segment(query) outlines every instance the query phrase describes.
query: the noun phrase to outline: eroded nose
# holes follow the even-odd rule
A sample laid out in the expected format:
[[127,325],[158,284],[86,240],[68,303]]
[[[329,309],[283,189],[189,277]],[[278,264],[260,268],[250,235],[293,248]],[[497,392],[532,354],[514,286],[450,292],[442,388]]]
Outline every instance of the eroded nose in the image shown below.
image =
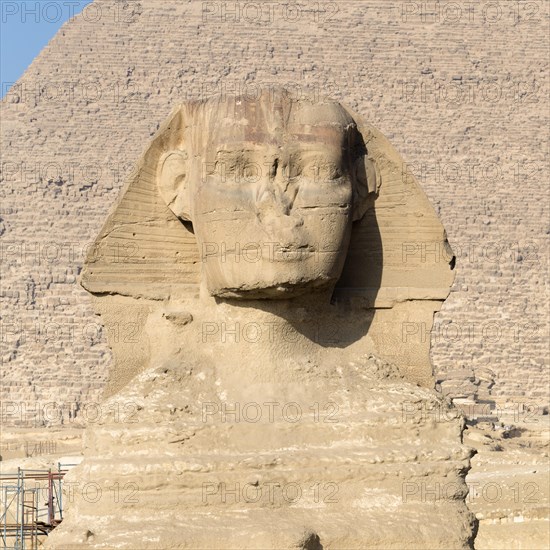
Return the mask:
[[256,202],[259,212],[265,212],[270,211],[275,214],[282,216],[291,216],[292,210],[297,193],[297,185],[293,184],[285,171],[281,165],[279,158],[275,158],[269,166],[266,174],[262,177],[257,190],[257,197]]

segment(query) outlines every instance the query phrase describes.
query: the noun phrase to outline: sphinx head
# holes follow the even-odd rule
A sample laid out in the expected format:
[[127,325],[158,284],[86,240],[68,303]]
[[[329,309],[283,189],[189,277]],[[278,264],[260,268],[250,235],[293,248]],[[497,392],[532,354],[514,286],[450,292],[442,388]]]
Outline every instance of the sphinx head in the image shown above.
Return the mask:
[[203,281],[212,296],[250,299],[263,298],[285,298],[317,289],[332,288],[340,276],[348,249],[352,223],[364,216],[376,187],[374,168],[367,159],[365,145],[352,117],[340,104],[328,100],[292,99],[283,91],[264,92],[257,100],[228,96],[182,105],[184,124],[177,146],[163,154],[159,162],[157,177],[160,194],[174,214],[184,222],[191,222],[201,252]]

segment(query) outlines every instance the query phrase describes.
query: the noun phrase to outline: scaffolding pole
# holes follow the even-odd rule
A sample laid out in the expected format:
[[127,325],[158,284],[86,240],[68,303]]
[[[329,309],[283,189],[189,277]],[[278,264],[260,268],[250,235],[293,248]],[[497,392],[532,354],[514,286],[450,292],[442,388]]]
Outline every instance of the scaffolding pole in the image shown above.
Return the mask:
[[[2,506],[0,513],[1,535],[1,543],[0,548],[7,550],[38,550],[39,536],[45,536],[63,520],[63,501],[62,497],[63,485],[63,479],[67,471],[65,467],[74,465],[58,463],[57,471],[41,469],[35,470],[18,468],[17,473],[7,474],[0,474],[0,491]],[[42,513],[39,506],[41,490],[47,494],[46,508]],[[43,522],[41,516],[45,516]]]

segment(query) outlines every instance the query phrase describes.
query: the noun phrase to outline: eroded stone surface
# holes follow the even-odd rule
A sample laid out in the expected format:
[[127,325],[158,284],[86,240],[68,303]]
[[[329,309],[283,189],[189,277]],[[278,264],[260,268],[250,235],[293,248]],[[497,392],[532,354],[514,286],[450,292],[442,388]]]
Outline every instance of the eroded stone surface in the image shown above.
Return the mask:
[[[444,230],[417,184],[392,179],[399,159],[384,138],[337,103],[325,99],[296,101],[279,91],[252,101],[233,96],[183,105],[175,110],[153,139],[97,240],[97,250],[125,237],[141,248],[165,226],[175,238],[196,238],[200,261],[195,281],[186,279],[186,247],[180,257],[169,256],[172,249],[158,244],[149,271],[139,270],[139,263],[125,263],[110,272],[101,255],[90,254],[82,279],[109,331],[137,315],[142,318],[140,346],[127,345],[112,337],[116,360],[108,400],[102,405],[108,416],[88,428],[84,463],[67,475],[82,483],[94,481],[105,491],[113,484],[133,490],[135,495],[99,507],[77,494],[60,526],[48,540],[50,547],[133,547],[139,539],[143,548],[469,548],[474,534],[474,518],[464,503],[471,450],[462,444],[463,417],[432,389],[428,342],[412,351],[398,336],[404,319],[411,315],[431,319],[449,290],[453,278],[449,265],[400,266],[359,262],[371,251],[367,228],[376,228],[383,246],[386,234],[403,232],[409,218],[446,244]],[[263,249],[268,242],[274,244],[275,255],[252,263],[236,255],[239,239],[247,234]],[[225,164],[235,172],[254,158],[269,167],[259,178],[226,181]],[[444,499],[426,500],[425,484],[451,484]],[[435,409],[447,413],[446,423],[428,422],[411,412]],[[372,287],[353,286],[364,272]],[[230,259],[219,253],[226,243]],[[122,421],[120,410],[133,412]],[[392,224],[399,214],[406,222]]]
[[[196,320],[183,337],[188,343],[186,353],[203,353],[201,344],[222,345],[222,350],[257,339],[256,352],[273,343],[273,330],[287,347],[299,339],[304,349],[354,346],[397,364],[412,382],[433,386],[428,337],[420,343],[404,334],[404,325],[420,322],[429,328],[453,281],[450,265],[431,259],[403,264],[394,243],[403,241],[412,232],[449,249],[443,227],[412,175],[402,179],[402,161],[381,133],[341,105],[327,99],[304,98],[298,101],[280,89],[253,100],[231,96],[181,105],[172,112],[142,156],[135,176],[131,178],[94,244],[82,274],[82,286],[96,295],[95,310],[102,315],[116,359],[107,390],[110,394],[150,364],[151,331],[146,326],[164,322],[162,335],[174,330],[159,311],[169,308],[188,312]],[[257,300],[241,307],[259,310],[250,316],[235,310],[228,319],[204,297]],[[140,250],[140,254],[123,262],[112,262],[105,252],[113,247]],[[271,304],[261,298],[290,298],[314,292],[318,295],[301,302]],[[120,328],[132,322],[134,333],[128,338],[120,338]],[[285,320],[290,320],[292,333],[282,334]]]
[[[32,411],[54,400],[66,409],[98,400],[113,358],[84,291],[75,283],[86,254],[143,146],[143,136],[152,136],[175,103],[241,89],[254,97],[258,90],[283,84],[296,96],[307,89],[325,93],[353,107],[390,138],[420,182],[447,227],[455,255],[457,276],[452,294],[437,319],[433,341],[434,362],[442,378],[462,367],[492,370],[495,382],[487,393],[494,398],[547,405],[547,302],[543,298],[548,253],[545,222],[547,215],[545,158],[539,144],[549,125],[540,114],[548,84],[542,76],[547,67],[548,3],[526,6],[506,5],[495,19],[484,17],[484,6],[463,8],[460,15],[442,13],[438,21],[418,3],[405,4],[386,0],[339,0],[337,12],[304,10],[296,21],[283,17],[283,4],[257,22],[252,8],[248,17],[223,16],[221,1],[205,16],[201,0],[182,2],[95,0],[86,15],[68,22],[49,43],[2,102],[2,203],[0,233],[4,242],[2,261],[3,360],[1,398],[19,407],[5,422],[28,426],[43,420]],[[393,262],[421,261],[422,255],[448,262],[445,251],[434,246],[433,241],[409,232],[405,241],[393,241],[384,254],[396,253]],[[424,342],[431,326],[410,318],[408,341]],[[106,251],[112,260],[132,259],[139,251],[115,247]],[[135,325],[119,328],[127,339]]]
[[[403,381],[391,366],[366,356],[355,364],[319,365],[295,361],[293,382],[279,385],[241,382],[240,387],[230,387],[217,368],[189,363],[147,370],[104,404],[106,410],[132,411],[124,423],[114,412],[87,434],[85,463],[69,472],[67,481],[98,484],[106,495],[116,482],[122,487],[118,503],[105,498],[98,507],[77,493],[62,525],[49,536],[50,548],[134,548],[139,539],[141,548],[305,548],[304,531],[308,541],[318,539],[324,548],[469,548],[473,518],[463,501],[467,491],[463,476],[469,467],[470,450],[461,444],[462,418],[450,409],[447,423],[426,422],[420,415],[404,419],[404,412],[417,402],[445,411],[450,406],[433,392]],[[446,498],[428,499],[425,492],[444,485]]]

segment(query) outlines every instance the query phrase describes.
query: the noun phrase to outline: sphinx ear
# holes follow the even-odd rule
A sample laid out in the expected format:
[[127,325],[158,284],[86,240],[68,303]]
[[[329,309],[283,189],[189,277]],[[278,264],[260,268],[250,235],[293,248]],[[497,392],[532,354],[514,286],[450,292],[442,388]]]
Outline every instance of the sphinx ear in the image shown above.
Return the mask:
[[355,180],[353,188],[353,203],[352,220],[357,221],[361,219],[372,204],[379,190],[381,183],[380,172],[375,161],[366,153],[355,161],[354,171]]
[[170,210],[179,218],[184,221],[192,221],[191,216],[191,199],[188,173],[189,171],[188,160],[188,156],[185,151],[176,150],[165,153],[160,159],[157,177],[157,184],[161,196]]

